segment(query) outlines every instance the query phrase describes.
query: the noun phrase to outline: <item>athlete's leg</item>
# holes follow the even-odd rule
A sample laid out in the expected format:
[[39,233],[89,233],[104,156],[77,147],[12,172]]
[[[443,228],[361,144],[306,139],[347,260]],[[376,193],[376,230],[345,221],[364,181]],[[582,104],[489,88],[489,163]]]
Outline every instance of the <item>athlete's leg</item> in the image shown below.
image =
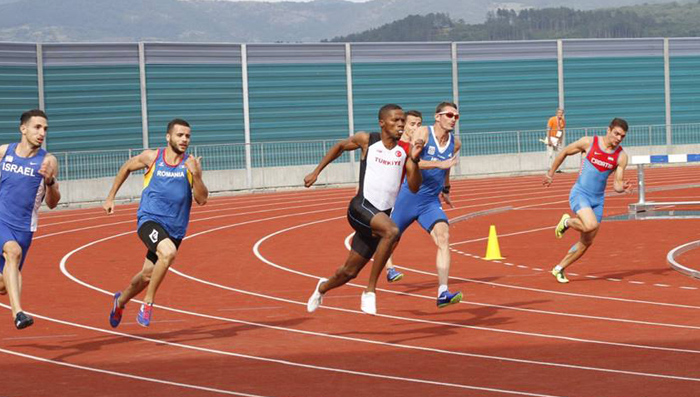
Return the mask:
[[156,252],[158,257],[158,259],[154,267],[144,300],[145,303],[153,303],[157,290],[162,282],[168,269],[174,261],[177,253],[177,247],[170,238],[166,238],[158,243]]
[[351,250],[344,264],[336,270],[336,272],[325,282],[319,286],[318,290],[322,295],[329,291],[345,284],[356,277],[370,259],[364,257],[354,250]]
[[370,224],[373,234],[379,237],[379,241],[376,250],[367,287],[364,292],[375,292],[378,278],[382,271],[386,263],[396,246],[400,234],[399,229],[386,213],[380,212],[375,215],[371,220]]
[[599,223],[592,208],[581,208],[577,213],[577,217],[569,219],[569,227],[582,232],[579,240],[567,253],[558,266],[563,270],[583,256],[583,255],[592,243],[599,229]]
[[144,261],[142,270],[133,277],[129,285],[121,294],[119,297],[118,302],[119,307],[124,308],[127,303],[147,287],[149,284],[155,265],[152,261],[147,258]]
[[2,274],[5,288],[8,294],[12,311],[13,318],[15,318],[18,312],[22,311],[20,298],[21,292],[21,274],[19,269],[22,257],[22,247],[15,241],[7,241],[3,246],[3,254],[5,261],[4,269]]
[[430,234],[437,247],[436,261],[436,265],[438,276],[438,281],[440,286],[447,286],[448,282],[450,265],[451,260],[449,248],[449,225],[445,222],[439,222],[434,225]]

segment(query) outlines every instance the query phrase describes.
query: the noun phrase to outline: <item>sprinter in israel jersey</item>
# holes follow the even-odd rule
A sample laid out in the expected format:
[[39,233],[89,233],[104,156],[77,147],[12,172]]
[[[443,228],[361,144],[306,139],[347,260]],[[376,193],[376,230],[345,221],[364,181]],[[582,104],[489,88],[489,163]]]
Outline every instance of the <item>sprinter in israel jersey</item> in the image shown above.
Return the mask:
[[621,193],[629,192],[631,188],[630,182],[624,180],[624,171],[628,162],[628,158],[620,145],[628,132],[628,125],[626,121],[617,117],[610,123],[605,136],[584,137],[569,145],[556,157],[543,182],[544,186],[550,186],[555,172],[567,156],[583,153],[585,156],[582,161],[579,177],[571,190],[569,199],[571,208],[575,215],[564,214],[555,229],[555,236],[560,239],[565,231],[572,228],[580,232],[580,239],[567,253],[560,263],[552,269],[552,275],[561,283],[569,283],[563,271],[582,256],[592,244],[599,229],[603,214],[605,191],[609,176],[614,174],[613,188],[616,192]]
[[307,304],[307,310],[313,313],[320,305],[324,294],[332,289],[339,287],[356,277],[374,255],[374,261],[368,285],[361,297],[361,308],[363,312],[376,315],[376,283],[399,235],[398,229],[389,216],[396,199],[404,174],[412,191],[418,191],[422,179],[418,167],[423,140],[416,140],[412,143],[398,143],[405,126],[405,114],[399,105],[389,104],[381,108],[378,115],[381,133],[371,133],[359,132],[348,138],[339,142],[329,150],[316,168],[304,178],[305,187],[309,187],[314,184],[322,170],[346,151],[362,150],[360,169],[360,183],[357,195],[350,202],[347,214],[348,221],[355,231],[349,255],[344,264],[329,279],[321,278]]
[[20,330],[33,324],[32,317],[23,312],[20,301],[21,281],[21,271],[29,250],[34,232],[37,230],[39,209],[44,200],[48,208],[55,209],[60,199],[60,194],[56,180],[58,165],[56,158],[42,148],[48,129],[48,118],[43,111],[37,109],[24,112],[20,118],[20,128],[21,138],[20,142],[0,146],[0,245],[3,251],[0,257],[0,294],[9,294],[9,298],[15,327]]
[[147,150],[125,162],[116,176],[112,187],[103,206],[108,214],[114,213],[114,200],[119,189],[131,172],[147,168],[144,178],[144,186],[137,215],[137,233],[148,249],[142,270],[133,277],[129,286],[122,291],[114,294],[109,320],[111,326],[116,328],[120,323],[125,305],[134,297],[147,288],[144,302],[137,315],[137,322],[143,326],[149,326],[152,318],[153,305],[158,288],[175,258],[182,239],[185,237],[193,198],[200,205],[204,205],[208,197],[208,190],[202,179],[201,157],[193,157],[186,153],[191,138],[191,127],[184,119],[174,119],[168,125],[166,135],[167,146],[163,149]]
[[[449,222],[440,202],[440,195],[448,205],[452,206],[449,196],[450,191],[449,180],[450,168],[456,164],[461,145],[460,141],[452,132],[459,117],[456,104],[449,102],[443,102],[436,107],[434,125],[419,128],[413,135],[425,140],[426,144],[421,154],[420,168],[423,180],[421,187],[417,193],[411,192],[404,183],[401,189],[391,216],[402,233],[416,220],[429,235],[437,247],[436,266],[438,276],[437,307],[441,308],[461,302],[462,292],[450,292],[448,286],[450,264],[449,235]],[[392,273],[393,263],[390,258],[387,265],[389,269],[387,279],[391,281],[390,273],[397,274],[395,269]]]

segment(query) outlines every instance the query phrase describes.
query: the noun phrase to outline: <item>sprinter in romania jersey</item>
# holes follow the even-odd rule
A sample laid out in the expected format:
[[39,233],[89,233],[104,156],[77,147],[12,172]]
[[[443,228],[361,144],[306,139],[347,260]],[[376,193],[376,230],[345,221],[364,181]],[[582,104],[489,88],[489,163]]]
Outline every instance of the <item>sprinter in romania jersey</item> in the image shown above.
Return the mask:
[[606,185],[610,175],[614,174],[613,189],[619,193],[629,192],[631,187],[629,181],[624,180],[624,171],[628,162],[628,157],[620,145],[628,132],[628,124],[624,119],[614,118],[610,124],[605,136],[584,137],[566,147],[555,159],[543,182],[544,186],[550,186],[555,172],[567,156],[579,153],[585,154],[581,166],[579,177],[571,190],[569,199],[571,208],[575,215],[571,216],[564,214],[555,229],[555,236],[560,239],[565,231],[572,228],[580,232],[580,239],[568,252],[559,264],[552,269],[552,275],[561,283],[569,283],[563,271],[583,255],[591,245],[599,229],[602,220]]
[[202,179],[201,157],[196,158],[185,153],[190,143],[191,131],[190,125],[183,119],[174,119],[168,124],[166,136],[167,145],[164,149],[146,150],[125,162],[116,176],[112,187],[103,206],[108,214],[114,213],[114,200],[119,189],[131,172],[147,168],[144,178],[144,186],[140,203],[137,213],[137,233],[148,249],[142,270],[134,276],[126,289],[114,295],[109,319],[111,327],[117,327],[121,320],[124,307],[132,298],[147,288],[143,303],[137,316],[137,322],[143,326],[149,326],[152,318],[153,304],[157,290],[174,260],[181,242],[186,234],[193,197],[199,205],[204,205],[208,197],[208,191]]
[[58,165],[56,158],[42,148],[48,129],[48,119],[43,111],[36,109],[23,113],[20,118],[20,126],[21,138],[20,142],[0,146],[0,244],[2,251],[0,258],[0,294],[8,294],[10,302],[14,324],[17,329],[23,329],[33,324],[32,317],[23,312],[20,301],[21,281],[21,270],[27,256],[34,232],[37,230],[39,208],[44,201],[49,208],[55,208],[60,200],[60,194],[56,180]]

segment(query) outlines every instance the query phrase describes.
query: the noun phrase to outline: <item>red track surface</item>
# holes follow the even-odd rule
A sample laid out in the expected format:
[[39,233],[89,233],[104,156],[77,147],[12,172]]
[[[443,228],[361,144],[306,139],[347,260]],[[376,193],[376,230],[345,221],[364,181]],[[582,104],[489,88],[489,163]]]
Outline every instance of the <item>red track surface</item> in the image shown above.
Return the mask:
[[[107,322],[112,292],[124,288],[133,274],[140,269],[145,251],[135,233],[135,206],[118,206],[116,215],[104,216],[98,208],[44,213],[24,270],[23,307],[35,316],[35,326],[21,332],[13,329],[5,296],[1,301],[5,320],[0,321],[0,396],[191,396],[223,394],[266,396],[494,396],[509,395],[598,397],[617,396],[700,396],[700,290],[697,281],[670,270],[666,263],[666,252],[697,237],[699,220],[606,221],[589,253],[569,270],[570,285],[558,285],[548,272],[578,237],[573,231],[556,241],[551,228],[568,208],[568,193],[576,175],[562,174],[549,189],[541,186],[541,176],[459,180],[452,183],[456,208],[447,212],[452,217],[510,205],[513,210],[455,222],[451,229],[452,254],[451,287],[466,293],[462,304],[439,310],[435,307],[434,245],[417,225],[407,231],[394,257],[407,276],[397,285],[380,282],[377,317],[359,313],[360,286],[366,281],[366,269],[354,284],[330,292],[314,315],[306,314],[305,303],[319,276],[329,276],[348,254],[343,242],[351,231],[344,216],[353,189],[329,189],[216,198],[204,207],[194,208],[189,233],[174,267],[158,293],[153,324],[147,330],[134,323],[138,302],[128,304],[123,325],[112,331]],[[647,173],[647,188],[690,184],[700,180],[700,167],[650,169]],[[497,225],[504,262],[490,262],[478,258],[485,253],[488,226]],[[700,188],[649,192],[649,200],[697,200]],[[611,196],[606,199],[606,215],[624,213],[637,196]],[[698,258],[694,252],[679,258]]]

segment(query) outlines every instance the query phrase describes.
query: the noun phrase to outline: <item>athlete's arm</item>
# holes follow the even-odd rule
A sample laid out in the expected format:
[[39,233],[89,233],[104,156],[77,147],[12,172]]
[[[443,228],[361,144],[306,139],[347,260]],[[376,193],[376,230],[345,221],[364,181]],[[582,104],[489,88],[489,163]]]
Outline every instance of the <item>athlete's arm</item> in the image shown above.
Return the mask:
[[0,159],[1,159],[5,156],[7,149],[9,146],[9,144],[4,144],[0,146]]
[[409,148],[409,157],[406,161],[405,165],[406,171],[406,177],[409,189],[412,193],[417,193],[422,183],[422,176],[419,165],[420,159],[420,155],[424,146],[424,141],[418,137]]
[[583,152],[586,152],[592,143],[593,137],[588,137],[586,136],[566,146],[555,158],[550,168],[547,172],[544,179],[543,184],[546,186],[550,186],[555,172],[564,161],[566,157],[572,155]]
[[45,203],[51,209],[55,208],[60,200],[61,196],[56,178],[58,174],[58,163],[56,157],[47,153],[38,172],[44,177],[44,183],[46,188]]
[[188,156],[187,160],[185,161],[185,165],[192,176],[192,186],[193,196],[198,205],[202,205],[206,204],[209,192],[207,188],[202,179],[201,157]]
[[[444,202],[452,208],[454,208],[452,201],[451,203],[450,192],[451,187],[450,180],[450,169],[445,174],[444,188],[440,193]],[[453,137],[455,140],[454,152],[455,154],[452,159],[456,165],[458,161],[461,147],[461,142],[455,134]]]
[[131,158],[124,163],[116,175],[111,189],[103,205],[103,207],[108,214],[112,214],[114,211],[114,199],[119,189],[128,177],[131,172],[147,168],[154,162],[157,155],[157,150],[151,150],[149,149]]
[[628,156],[623,150],[618,157],[618,163],[615,172],[613,185],[614,189],[617,193],[629,193],[631,190],[631,184],[629,180],[624,180],[624,171],[628,163]]
[[339,157],[346,151],[351,151],[362,147],[363,158],[366,153],[369,141],[369,134],[365,132],[358,132],[352,136],[338,142],[332,147],[328,151],[315,169],[304,178],[304,184],[307,188],[313,185],[316,181],[320,173],[326,166]]

